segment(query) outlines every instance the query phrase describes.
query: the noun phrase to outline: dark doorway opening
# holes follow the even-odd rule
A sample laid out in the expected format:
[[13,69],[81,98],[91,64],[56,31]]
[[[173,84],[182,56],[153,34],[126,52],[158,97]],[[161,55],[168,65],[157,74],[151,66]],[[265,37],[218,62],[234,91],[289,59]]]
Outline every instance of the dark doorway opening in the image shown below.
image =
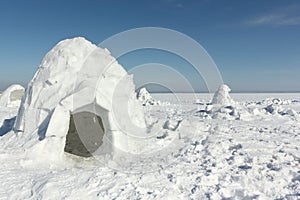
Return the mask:
[[103,143],[103,137],[105,133],[102,118],[90,112],[78,112],[80,113],[71,114],[70,119],[68,132],[66,138],[65,152],[67,152],[79,156],[86,157],[90,157]]

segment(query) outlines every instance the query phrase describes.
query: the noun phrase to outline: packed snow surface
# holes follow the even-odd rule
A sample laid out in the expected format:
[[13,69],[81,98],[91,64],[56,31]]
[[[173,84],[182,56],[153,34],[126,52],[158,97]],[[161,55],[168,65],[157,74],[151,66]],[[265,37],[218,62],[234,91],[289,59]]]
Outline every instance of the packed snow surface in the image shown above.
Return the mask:
[[29,156],[23,150],[18,148],[18,144],[22,138],[10,130],[12,122],[17,113],[17,109],[13,108],[1,107],[0,114],[0,121],[2,122],[0,142],[0,199],[263,199],[300,199],[300,193],[300,114],[300,94],[231,94],[231,98],[235,101],[235,105],[211,105],[212,94],[152,94],[153,98],[170,104],[150,106],[144,106],[145,115],[149,124],[158,130],[151,143],[147,147],[161,144],[162,148],[134,157],[120,156],[120,165],[115,168],[109,157],[103,162],[95,158],[85,158],[67,155],[68,159],[58,163],[47,162],[48,154],[38,153],[39,160]]

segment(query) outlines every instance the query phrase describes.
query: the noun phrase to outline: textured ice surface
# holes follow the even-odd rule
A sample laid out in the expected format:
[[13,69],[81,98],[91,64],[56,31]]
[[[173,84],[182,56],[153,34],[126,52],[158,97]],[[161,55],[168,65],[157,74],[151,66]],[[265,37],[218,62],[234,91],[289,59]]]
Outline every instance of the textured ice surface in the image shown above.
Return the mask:
[[[9,132],[0,138],[0,181],[0,197],[14,199],[167,199],[299,199],[300,193],[300,140],[299,136],[300,128],[299,118],[300,104],[300,94],[230,94],[240,106],[239,111],[242,117],[238,119],[222,117],[212,118],[200,116],[198,111],[204,106],[209,104],[211,100],[211,94],[196,94],[196,102],[193,94],[178,94],[177,97],[181,99],[181,104],[176,104],[177,100],[174,95],[164,94],[153,94],[154,98],[164,101],[171,101],[170,105],[147,106],[145,111],[152,119],[152,126],[162,127],[166,124],[160,122],[170,121],[165,129],[161,129],[154,142],[159,143],[167,143],[175,134],[183,144],[180,148],[170,150],[171,146],[164,146],[163,150],[170,153],[162,157],[158,156],[132,163],[121,169],[115,170],[92,159],[73,158],[63,162],[45,166],[46,160],[35,161],[31,158],[26,157],[25,152],[19,150],[15,146],[19,139],[13,132]],[[16,110],[12,108],[1,108],[0,113],[0,120],[10,119],[16,115]],[[280,111],[272,113],[268,112],[265,108],[272,104],[281,106],[283,111],[294,110],[285,114]],[[149,169],[156,162],[160,167]],[[176,129],[172,129],[180,120],[180,123]],[[38,155],[47,159],[49,155]],[[148,147],[155,144],[149,142]]]

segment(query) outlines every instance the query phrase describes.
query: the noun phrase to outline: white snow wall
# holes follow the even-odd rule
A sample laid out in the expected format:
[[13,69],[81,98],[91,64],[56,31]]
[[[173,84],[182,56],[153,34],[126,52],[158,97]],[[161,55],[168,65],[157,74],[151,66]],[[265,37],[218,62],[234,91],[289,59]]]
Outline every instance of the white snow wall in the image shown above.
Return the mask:
[[[30,138],[29,146],[34,151],[42,151],[46,153],[51,153],[54,157],[63,154],[66,136],[69,125],[70,113],[75,113],[81,111],[90,111],[102,117],[106,134],[109,139],[106,143],[112,145],[113,149],[115,148],[134,153],[139,151],[136,147],[138,142],[134,138],[130,138],[128,133],[143,134],[143,130],[145,126],[143,111],[136,98],[135,90],[132,78],[106,49],[102,49],[81,37],[69,39],[60,42],[51,50],[47,54],[42,61],[35,75],[28,85],[19,110],[14,130],[26,138]],[[24,142],[28,143],[25,138]]]

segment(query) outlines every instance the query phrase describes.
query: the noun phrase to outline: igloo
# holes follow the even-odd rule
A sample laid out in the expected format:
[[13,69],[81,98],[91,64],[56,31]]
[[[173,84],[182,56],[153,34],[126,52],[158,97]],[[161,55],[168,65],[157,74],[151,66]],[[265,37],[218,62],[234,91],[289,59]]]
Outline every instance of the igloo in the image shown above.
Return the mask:
[[223,84],[221,85],[220,85],[218,89],[215,93],[211,103],[217,105],[227,106],[230,105],[234,104],[234,102],[230,96],[229,93],[231,90],[228,85]]
[[0,106],[7,107],[17,107],[20,105],[22,96],[24,94],[24,90],[25,90],[23,86],[16,84],[14,84],[7,88],[0,96]]
[[132,76],[128,74],[107,49],[103,49],[80,37],[61,41],[51,50],[47,54],[42,61],[36,73],[30,82],[23,97],[14,128],[15,132],[21,137],[25,138],[27,148],[31,153],[38,152],[47,154],[49,158],[53,157],[53,159],[65,155],[65,152],[86,157],[91,156],[93,153],[119,150],[131,153],[139,153],[138,137],[144,134],[145,124],[144,115],[141,106],[136,97],[135,88]]

